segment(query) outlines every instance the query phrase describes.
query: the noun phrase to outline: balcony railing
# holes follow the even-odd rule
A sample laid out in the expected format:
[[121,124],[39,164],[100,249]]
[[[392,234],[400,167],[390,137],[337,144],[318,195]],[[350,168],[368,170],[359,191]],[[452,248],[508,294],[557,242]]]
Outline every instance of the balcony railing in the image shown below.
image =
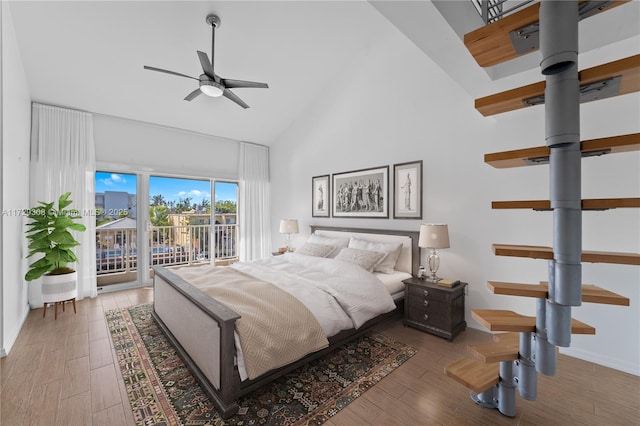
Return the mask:
[[[156,265],[171,266],[209,263],[212,255],[215,262],[230,261],[237,260],[237,224],[216,224],[214,225],[192,225],[152,227],[148,234],[148,255],[150,267]],[[118,274],[120,278],[112,277],[104,281],[99,285],[135,280],[135,273],[138,259],[137,234],[136,229],[96,229],[96,267],[98,277]]]

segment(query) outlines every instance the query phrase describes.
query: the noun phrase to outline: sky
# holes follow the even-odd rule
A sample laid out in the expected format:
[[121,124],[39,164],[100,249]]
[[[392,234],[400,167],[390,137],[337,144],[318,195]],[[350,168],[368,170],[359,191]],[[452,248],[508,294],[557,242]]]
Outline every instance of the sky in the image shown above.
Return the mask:
[[[191,198],[192,202],[199,203],[204,199],[211,200],[210,182],[206,180],[183,179],[151,176],[149,183],[149,192],[151,196],[162,194],[165,200],[178,202],[180,199]],[[137,176],[133,174],[128,174],[104,172],[96,172],[95,179],[95,193],[101,193],[108,191],[122,191],[131,194],[136,194],[136,180]],[[236,189],[237,185],[234,183],[216,182],[216,199],[220,201],[230,200],[236,203]]]

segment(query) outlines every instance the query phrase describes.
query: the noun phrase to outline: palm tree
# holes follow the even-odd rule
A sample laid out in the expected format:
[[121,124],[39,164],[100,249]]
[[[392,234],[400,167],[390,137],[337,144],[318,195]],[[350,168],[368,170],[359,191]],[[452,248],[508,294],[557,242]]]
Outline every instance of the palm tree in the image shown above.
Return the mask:
[[161,194],[157,194],[159,195],[154,195],[151,197],[151,201],[150,205],[153,206],[165,206],[168,204],[167,203],[163,195]]

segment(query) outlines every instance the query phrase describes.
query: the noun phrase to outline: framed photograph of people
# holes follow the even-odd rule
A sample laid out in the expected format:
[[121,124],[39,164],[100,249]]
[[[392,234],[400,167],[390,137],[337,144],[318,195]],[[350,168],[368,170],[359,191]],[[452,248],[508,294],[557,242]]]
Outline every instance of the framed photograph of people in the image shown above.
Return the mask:
[[422,173],[423,161],[419,161],[397,164],[394,165],[394,206],[393,219],[422,219]]
[[389,218],[388,210],[389,202],[388,198],[389,182],[389,166],[380,167],[333,174],[332,179],[332,211],[333,217],[378,218]]
[[330,175],[323,175],[321,176],[312,177],[312,217],[330,217],[331,208],[330,207]]

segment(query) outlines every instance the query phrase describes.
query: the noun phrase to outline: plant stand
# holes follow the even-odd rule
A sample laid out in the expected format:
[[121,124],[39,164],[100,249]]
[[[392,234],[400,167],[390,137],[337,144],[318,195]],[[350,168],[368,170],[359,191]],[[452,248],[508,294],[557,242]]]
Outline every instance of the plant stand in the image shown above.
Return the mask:
[[47,306],[51,304],[52,303],[54,304],[54,320],[57,320],[58,306],[59,305],[63,306],[62,307],[62,311],[65,312],[65,304],[68,302],[72,302],[74,311],[74,315],[75,314],[77,313],[76,306],[76,300],[77,299],[73,298],[68,300],[55,302],[49,302],[44,303],[43,315],[43,319],[44,318],[46,314]]

